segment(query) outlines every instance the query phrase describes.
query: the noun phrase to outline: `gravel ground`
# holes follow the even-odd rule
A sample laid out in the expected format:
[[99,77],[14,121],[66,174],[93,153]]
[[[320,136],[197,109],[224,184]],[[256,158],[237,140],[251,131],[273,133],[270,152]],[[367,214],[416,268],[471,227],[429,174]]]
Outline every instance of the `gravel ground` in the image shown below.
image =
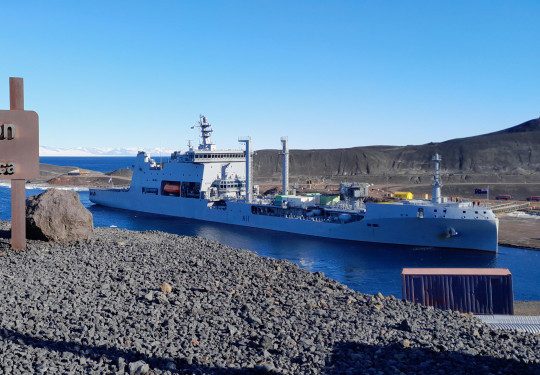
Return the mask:
[[540,250],[540,235],[539,231],[540,225],[540,215],[528,214],[520,211],[516,211],[499,217],[499,245],[514,247],[522,247],[532,249]]
[[64,245],[29,240],[27,251],[14,251],[9,249],[9,223],[0,221],[0,353],[0,374],[32,373],[45,374],[161,374],[165,373],[206,374],[280,373],[285,374],[394,374],[407,373],[428,374],[485,373],[540,374],[540,335],[493,330],[470,316],[427,308],[380,295],[373,296],[355,292],[320,273],[310,273],[287,261],[260,257],[250,251],[232,248],[206,239],[185,237],[157,232],[140,232],[96,227],[94,240]]

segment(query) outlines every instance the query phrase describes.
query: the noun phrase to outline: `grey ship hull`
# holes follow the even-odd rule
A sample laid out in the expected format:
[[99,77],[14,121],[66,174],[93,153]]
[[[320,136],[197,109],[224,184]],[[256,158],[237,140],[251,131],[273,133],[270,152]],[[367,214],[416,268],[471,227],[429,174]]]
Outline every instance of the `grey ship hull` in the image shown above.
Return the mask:
[[[418,206],[397,204],[368,204],[361,220],[347,222],[339,220],[332,221],[315,218],[284,216],[274,216],[255,214],[253,208],[258,205],[241,201],[227,201],[224,206],[208,207],[212,202],[202,199],[193,199],[169,196],[138,194],[132,190],[109,190],[91,190],[90,200],[94,203],[116,208],[222,223],[328,238],[345,240],[415,246],[480,250],[490,252],[497,252],[498,220],[473,217],[467,218],[451,212],[461,210],[459,206],[454,207],[441,205],[422,205],[425,215],[421,218],[417,216]],[[442,207],[446,207],[448,217],[429,217],[429,210],[441,212]]]

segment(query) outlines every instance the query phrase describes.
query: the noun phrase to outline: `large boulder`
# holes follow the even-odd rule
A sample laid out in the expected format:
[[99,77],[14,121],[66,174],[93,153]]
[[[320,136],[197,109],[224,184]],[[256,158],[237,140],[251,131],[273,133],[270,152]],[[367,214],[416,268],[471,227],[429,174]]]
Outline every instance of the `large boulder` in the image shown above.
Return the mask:
[[93,233],[93,216],[82,204],[77,193],[72,191],[53,189],[49,189],[41,194],[29,197],[26,201],[26,229],[28,238],[58,242],[68,242],[91,239]]

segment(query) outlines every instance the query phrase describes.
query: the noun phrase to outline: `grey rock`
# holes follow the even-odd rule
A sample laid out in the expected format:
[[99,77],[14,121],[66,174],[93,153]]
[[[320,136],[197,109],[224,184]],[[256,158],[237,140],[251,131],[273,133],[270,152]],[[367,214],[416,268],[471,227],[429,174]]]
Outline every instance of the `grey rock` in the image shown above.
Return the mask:
[[58,242],[68,242],[86,240],[92,238],[94,228],[93,225],[93,215],[82,204],[77,193],[72,191],[53,189],[49,189],[38,195],[29,197],[26,202],[26,225],[27,237],[31,239],[37,239]]
[[149,365],[147,364],[143,361],[136,361],[138,362],[133,362],[129,363],[128,368],[129,374],[132,375],[141,375],[148,374],[149,370]]
[[[516,332],[497,331],[470,317],[387,298],[357,293],[326,277],[319,277],[288,262],[260,257],[250,251],[235,249],[205,239],[185,237],[156,232],[137,232],[97,227],[92,240],[75,243],[52,243],[29,240],[26,252],[10,256],[9,241],[0,240],[0,251],[9,255],[0,257],[2,274],[15,276],[2,280],[0,312],[0,370],[21,373],[55,372],[69,374],[142,373],[163,374],[234,373],[333,374],[424,373],[443,374],[466,373],[540,373],[540,336]],[[183,296],[179,304],[152,303],[162,295],[159,288],[165,279],[173,281],[176,289],[166,297],[171,300],[178,294]],[[9,223],[0,221],[0,234],[7,231]],[[385,304],[381,311],[373,308],[378,304]],[[278,274],[276,264],[283,270]],[[198,259],[203,266],[195,266]]]

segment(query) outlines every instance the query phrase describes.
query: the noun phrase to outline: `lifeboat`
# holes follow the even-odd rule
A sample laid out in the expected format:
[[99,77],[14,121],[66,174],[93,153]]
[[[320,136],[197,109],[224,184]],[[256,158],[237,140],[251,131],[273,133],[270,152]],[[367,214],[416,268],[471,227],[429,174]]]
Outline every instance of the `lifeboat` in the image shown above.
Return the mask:
[[180,193],[180,184],[178,184],[168,183],[164,185],[163,189],[165,193],[179,195]]

